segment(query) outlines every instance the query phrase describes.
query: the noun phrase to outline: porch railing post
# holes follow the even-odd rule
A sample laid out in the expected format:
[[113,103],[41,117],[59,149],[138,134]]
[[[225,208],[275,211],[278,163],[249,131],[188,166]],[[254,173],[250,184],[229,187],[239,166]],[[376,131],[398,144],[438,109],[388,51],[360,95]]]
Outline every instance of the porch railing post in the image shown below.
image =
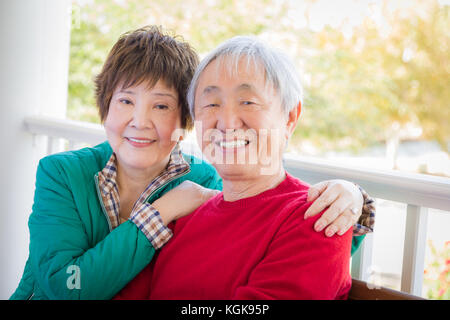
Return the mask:
[[424,267],[424,263],[426,247],[427,220],[428,216],[428,209],[423,207],[408,204],[407,207],[406,226],[405,233],[404,248],[402,272],[401,285],[401,290],[418,296],[422,296],[422,290]]

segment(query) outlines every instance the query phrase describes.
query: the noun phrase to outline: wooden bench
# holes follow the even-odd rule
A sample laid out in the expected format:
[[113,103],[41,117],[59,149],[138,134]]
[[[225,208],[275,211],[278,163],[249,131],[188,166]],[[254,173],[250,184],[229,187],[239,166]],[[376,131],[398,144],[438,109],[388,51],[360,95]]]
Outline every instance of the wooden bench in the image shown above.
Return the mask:
[[352,279],[352,287],[350,291],[348,299],[351,300],[427,300],[421,297],[390,289],[382,287],[379,287],[370,289],[370,284],[360,280]]

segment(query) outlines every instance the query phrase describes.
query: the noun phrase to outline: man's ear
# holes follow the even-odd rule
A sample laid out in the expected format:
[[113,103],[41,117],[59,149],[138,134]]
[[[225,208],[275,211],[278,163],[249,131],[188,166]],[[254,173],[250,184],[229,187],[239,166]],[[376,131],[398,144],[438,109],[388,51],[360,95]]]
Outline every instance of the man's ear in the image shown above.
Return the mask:
[[288,137],[287,136],[288,140],[294,131],[298,121],[299,117],[300,116],[302,107],[301,102],[299,102],[298,105],[289,112],[287,122],[287,131]]

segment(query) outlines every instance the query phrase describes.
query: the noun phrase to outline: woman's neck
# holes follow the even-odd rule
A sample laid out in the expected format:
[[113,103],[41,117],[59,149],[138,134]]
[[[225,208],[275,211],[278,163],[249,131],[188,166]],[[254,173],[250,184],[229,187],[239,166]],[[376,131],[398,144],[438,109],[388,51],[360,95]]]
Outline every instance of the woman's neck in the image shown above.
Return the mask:
[[232,179],[223,178],[223,196],[225,201],[234,201],[254,196],[259,194],[265,191],[272,189],[276,187],[285,179],[286,175],[284,168],[281,168],[278,172],[272,175],[257,175],[248,178],[242,177],[236,180]]
[[135,168],[123,165],[117,160],[117,183],[121,200],[122,202],[122,197],[124,196],[128,197],[130,195],[134,196],[137,200],[140,195],[153,179],[154,180],[166,168],[170,158],[170,154],[166,160],[156,165],[143,169]]

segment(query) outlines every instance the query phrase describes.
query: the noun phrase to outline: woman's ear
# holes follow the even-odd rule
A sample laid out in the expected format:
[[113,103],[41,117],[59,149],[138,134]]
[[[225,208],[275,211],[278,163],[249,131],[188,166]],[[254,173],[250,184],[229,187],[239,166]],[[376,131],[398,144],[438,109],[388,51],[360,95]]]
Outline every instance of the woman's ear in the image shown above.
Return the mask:
[[300,116],[302,107],[301,102],[299,102],[298,105],[289,112],[287,122],[287,138],[289,139],[292,134],[294,131],[298,121],[299,117]]

